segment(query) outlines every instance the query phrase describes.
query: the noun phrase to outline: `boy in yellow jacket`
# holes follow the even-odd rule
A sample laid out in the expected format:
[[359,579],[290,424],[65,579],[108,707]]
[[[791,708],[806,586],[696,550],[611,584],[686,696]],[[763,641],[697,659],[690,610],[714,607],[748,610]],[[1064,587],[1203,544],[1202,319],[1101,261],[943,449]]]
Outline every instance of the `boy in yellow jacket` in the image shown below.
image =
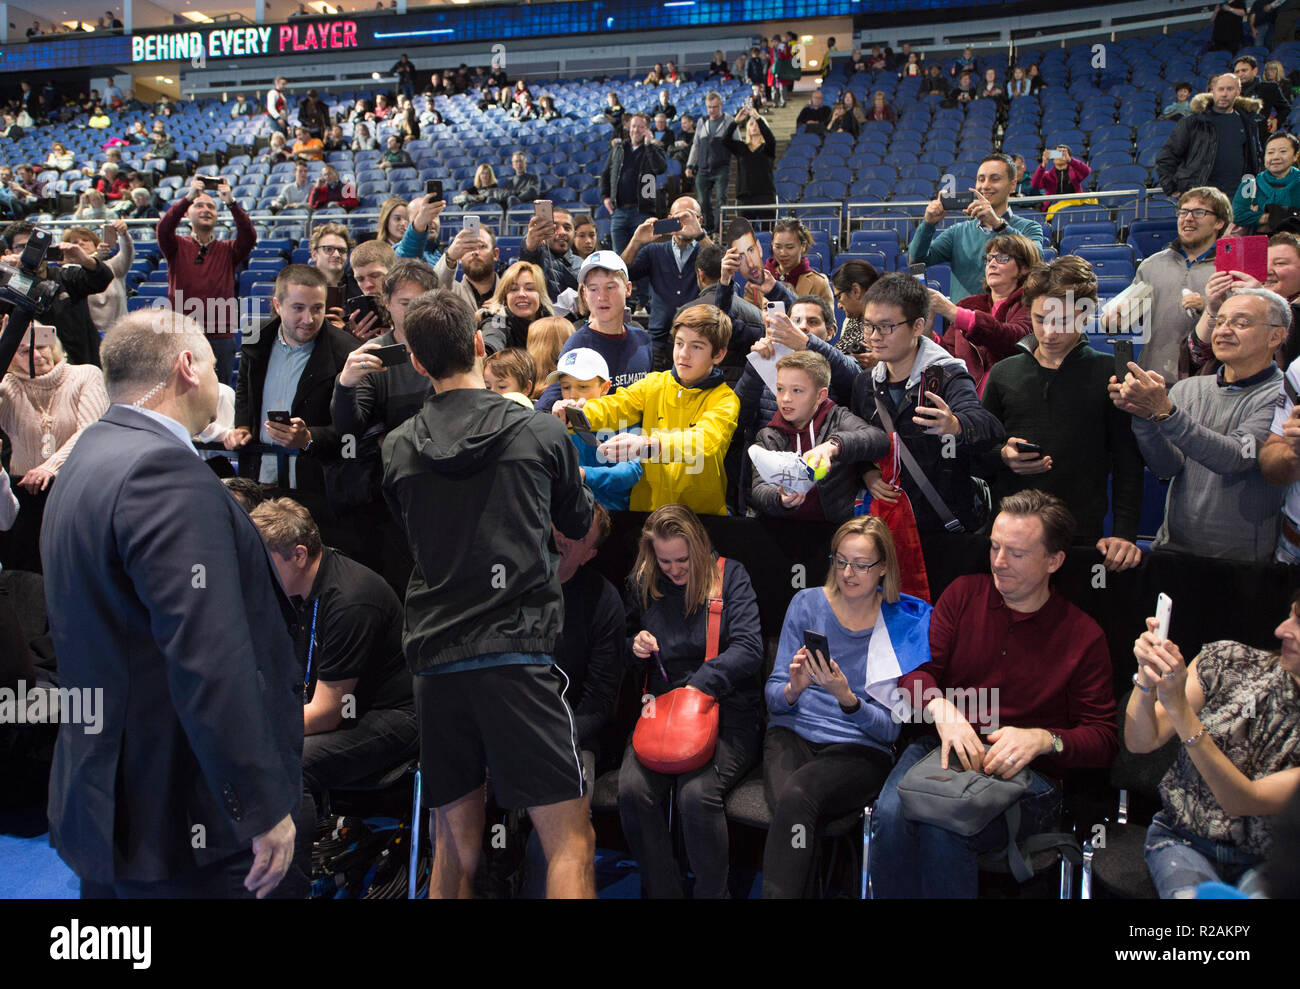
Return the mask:
[[[712,305],[694,305],[679,312],[672,326],[673,370],[651,374],[603,398],[562,400],[553,406],[553,414],[565,419],[567,408],[581,409],[592,431],[619,430],[601,443],[597,454],[609,463],[640,459],[644,465],[643,477],[631,491],[629,507],[632,511],[652,511],[667,504],[680,503],[700,514],[726,515],[724,458],[738,421],[739,401],[718,368],[731,337],[731,319]],[[639,423],[640,432],[625,432]]]

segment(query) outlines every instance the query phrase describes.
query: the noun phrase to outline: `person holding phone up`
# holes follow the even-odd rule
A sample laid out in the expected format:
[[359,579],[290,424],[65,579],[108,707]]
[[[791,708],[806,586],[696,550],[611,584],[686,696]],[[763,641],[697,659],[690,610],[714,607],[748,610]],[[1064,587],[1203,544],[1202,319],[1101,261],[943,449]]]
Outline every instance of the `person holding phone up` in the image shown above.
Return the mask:
[[[750,207],[770,206],[776,202],[775,177],[776,138],[767,123],[755,112],[751,102],[739,109],[724,134],[724,144],[736,160],[737,168],[736,200],[739,205]],[[746,210],[747,217],[763,228],[772,221],[773,211],[769,209],[751,209]],[[744,138],[739,137],[742,126]]]
[[[1083,187],[1083,182],[1091,173],[1091,167],[1081,159],[1073,157],[1070,148],[1063,144],[1053,148],[1044,150],[1041,161],[1031,180],[1031,187],[1040,190],[1047,196],[1081,193]],[[1041,208],[1045,211],[1051,203],[1042,203]]]
[[1273,633],[1282,643],[1279,651],[1267,651],[1229,640],[1207,643],[1189,664],[1176,644],[1158,634],[1156,618],[1146,619],[1146,630],[1133,644],[1138,665],[1125,713],[1124,743],[1131,753],[1149,753],[1177,737],[1181,742],[1176,761],[1160,782],[1161,805],[1145,836],[1145,861],[1160,898],[1191,898],[1200,882],[1233,882],[1246,894],[1257,888],[1257,866],[1272,846],[1271,821],[1300,788],[1300,692],[1300,597]]
[[[774,666],[765,688],[769,720],[764,742],[764,787],[773,818],[764,852],[762,895],[766,898],[798,898],[807,895],[821,826],[830,818],[856,811],[875,799],[892,766],[892,747],[899,734],[899,722],[892,716],[891,701],[897,678],[930,660],[929,633],[931,605],[900,592],[899,564],[889,526],[881,519],[864,515],[841,524],[831,541],[830,565],[824,586],[798,591],[787,609]],[[807,841],[792,841],[801,827]],[[892,662],[872,664],[887,656]],[[809,642],[830,649],[811,648]]]
[[1041,250],[1044,245],[1043,228],[1037,221],[1013,215],[1007,203],[1015,187],[1016,167],[1009,157],[1000,153],[990,153],[980,162],[972,201],[962,209],[969,218],[936,234],[937,226],[949,212],[941,196],[929,203],[908,247],[909,261],[936,265],[946,263],[951,265],[951,298],[963,298],[977,294],[984,277],[984,248],[988,239],[1000,233],[1017,233],[1029,238]]

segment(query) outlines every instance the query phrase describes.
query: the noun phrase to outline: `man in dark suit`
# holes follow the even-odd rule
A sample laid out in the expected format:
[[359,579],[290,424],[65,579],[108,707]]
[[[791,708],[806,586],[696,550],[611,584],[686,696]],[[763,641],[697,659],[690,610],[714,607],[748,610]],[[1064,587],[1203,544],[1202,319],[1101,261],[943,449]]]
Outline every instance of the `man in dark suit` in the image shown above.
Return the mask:
[[[239,473],[276,489],[269,496],[287,495],[305,506],[315,518],[328,544],[347,550],[355,550],[355,540],[337,526],[325,498],[324,464],[339,457],[343,440],[332,424],[330,408],[335,380],[359,340],[326,320],[327,281],[320,269],[305,265],[289,265],[277,276],[273,307],[275,314],[255,337],[247,338],[242,348],[236,389],[235,424],[225,442],[228,449],[244,449],[239,458]],[[271,421],[270,413],[289,412],[288,423]]]
[[292,815],[301,803],[302,686],[287,625],[291,613],[256,527],[194,450],[189,438],[216,418],[218,390],[214,356],[197,323],[167,311],[141,310],[116,323],[103,341],[104,378],[112,406],[99,422],[90,426],[65,464],[47,507],[41,542],[49,618],[63,687],[102,690],[98,734],[67,724],[59,731],[50,782],[50,841],[82,880],[82,897],[223,897],[271,893],[289,868],[296,833]]

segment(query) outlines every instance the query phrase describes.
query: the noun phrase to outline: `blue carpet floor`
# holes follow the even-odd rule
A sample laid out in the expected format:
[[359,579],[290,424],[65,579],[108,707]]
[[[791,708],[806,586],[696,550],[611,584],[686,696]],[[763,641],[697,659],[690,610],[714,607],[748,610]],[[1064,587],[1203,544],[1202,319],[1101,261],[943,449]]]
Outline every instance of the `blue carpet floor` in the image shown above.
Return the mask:
[[79,882],[74,874],[62,861],[50,846],[48,833],[33,838],[19,838],[9,835],[0,835],[0,899],[54,899],[77,898],[79,894]]

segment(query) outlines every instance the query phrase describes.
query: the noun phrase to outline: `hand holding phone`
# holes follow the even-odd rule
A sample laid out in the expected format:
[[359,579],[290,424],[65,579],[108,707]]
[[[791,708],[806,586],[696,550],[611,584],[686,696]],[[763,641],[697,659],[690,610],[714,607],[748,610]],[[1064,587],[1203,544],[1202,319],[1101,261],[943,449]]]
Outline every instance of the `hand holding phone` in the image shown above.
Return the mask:
[[271,410],[266,413],[267,420],[274,423],[285,426],[291,425],[291,415],[289,410]]
[[384,367],[391,367],[409,362],[410,357],[408,348],[403,344],[398,343],[373,349],[370,353],[379,360]]
[[593,447],[599,445],[599,440],[591,430],[588,421],[580,409],[572,407],[566,407],[564,411],[566,422],[572,431],[586,444]]
[[542,223],[553,223],[553,205],[551,201],[545,200],[536,200],[534,203],[534,214]]
[[432,202],[436,202],[443,199],[443,184],[441,179],[431,179],[426,181],[425,185],[427,198]]
[[1154,634],[1161,640],[1167,640],[1168,636],[1172,609],[1172,600],[1170,596],[1162,592],[1158,595],[1156,612],[1157,626]]
[[958,192],[952,195],[940,195],[940,201],[944,210],[950,212],[959,210],[963,210],[971,205],[975,202],[975,193],[969,192]]
[[658,220],[653,225],[652,230],[655,236],[674,233],[682,230],[682,224],[680,220],[674,217],[670,217]]
[[1132,340],[1116,340],[1114,344],[1115,358],[1115,374],[1118,382],[1122,384],[1129,372],[1128,364],[1134,360],[1133,344]]
[[[810,664],[810,672],[816,671],[820,667],[829,672],[831,657],[828,638],[822,633],[811,630],[804,630],[803,635],[804,645],[812,655],[812,660]],[[819,653],[821,658],[817,659]]]

